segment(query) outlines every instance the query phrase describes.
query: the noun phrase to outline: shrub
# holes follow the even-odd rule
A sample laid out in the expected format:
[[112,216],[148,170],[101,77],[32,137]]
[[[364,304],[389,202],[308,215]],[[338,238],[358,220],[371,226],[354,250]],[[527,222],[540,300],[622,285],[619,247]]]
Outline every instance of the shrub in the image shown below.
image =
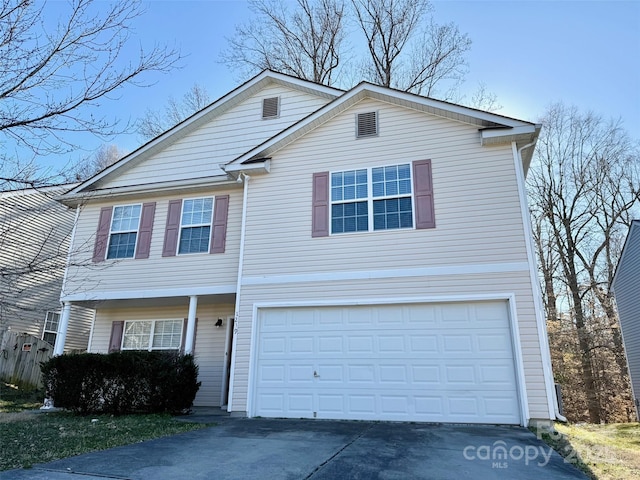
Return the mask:
[[94,413],[108,413],[118,415],[128,413],[178,413],[190,408],[201,383],[197,381],[198,369],[191,355],[182,355],[170,352],[125,351],[108,354],[81,354],[61,355],[41,364],[43,380],[48,396],[53,399],[56,406],[69,409],[83,414]]

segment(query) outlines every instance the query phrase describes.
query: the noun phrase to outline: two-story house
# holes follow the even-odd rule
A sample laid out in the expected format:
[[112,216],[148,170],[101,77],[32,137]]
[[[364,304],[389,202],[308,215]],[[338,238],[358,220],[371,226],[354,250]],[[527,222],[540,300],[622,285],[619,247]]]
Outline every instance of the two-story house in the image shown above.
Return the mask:
[[93,242],[92,262],[105,268],[88,268],[71,256],[64,292],[62,330],[68,325],[66,311],[75,304],[96,308],[89,349],[92,353],[132,349],[181,349],[196,356],[202,383],[195,405],[225,406],[230,411],[250,416],[520,424],[556,419],[550,359],[536,275],[524,181],[539,130],[539,125],[365,83],[345,92],[267,70],[63,196],[61,200],[79,211],[73,242]]

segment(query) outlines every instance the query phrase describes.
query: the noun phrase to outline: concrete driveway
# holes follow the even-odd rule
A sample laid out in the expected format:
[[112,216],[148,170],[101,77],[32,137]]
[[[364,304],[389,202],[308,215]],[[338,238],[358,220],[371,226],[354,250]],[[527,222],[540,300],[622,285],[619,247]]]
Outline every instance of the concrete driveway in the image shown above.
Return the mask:
[[217,426],[146,442],[78,456],[35,466],[31,469],[0,472],[0,479],[63,480],[148,479],[158,480],[193,479],[309,479],[316,480],[341,479],[484,479],[586,479],[584,475],[569,464],[526,429],[518,427],[447,425],[408,423],[323,421],[297,420],[229,418],[219,417]]

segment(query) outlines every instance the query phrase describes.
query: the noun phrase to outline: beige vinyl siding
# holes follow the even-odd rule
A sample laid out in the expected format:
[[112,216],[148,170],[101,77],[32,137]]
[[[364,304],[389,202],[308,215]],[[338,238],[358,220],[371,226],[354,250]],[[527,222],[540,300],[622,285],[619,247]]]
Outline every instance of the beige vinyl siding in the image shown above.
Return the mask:
[[[173,144],[143,163],[135,166],[101,187],[106,188],[169,181],[224,174],[219,166],[232,160],[326,104],[330,100],[277,85],[271,85]],[[278,118],[262,119],[262,100],[266,98],[280,96],[280,114]]]
[[[250,183],[241,303],[239,314],[234,385],[233,411],[246,410],[252,316],[254,304],[276,302],[321,302],[347,300],[412,299],[423,301],[432,298],[503,294],[515,296],[530,414],[532,418],[549,418],[533,294],[512,149],[510,145],[481,147],[478,128],[377,101],[364,100],[289,146],[273,154],[271,174],[252,178]],[[432,160],[436,228],[423,230],[410,229],[342,234],[319,238],[311,238],[312,172],[335,171],[408,163],[425,159]],[[484,265],[505,266],[504,273],[450,274],[394,277],[394,272],[418,268],[458,267],[462,270]],[[379,137],[358,139],[355,135],[355,114],[373,110],[379,111]],[[386,272],[386,278],[340,280],[340,276],[355,272]],[[335,280],[321,278],[320,274],[335,275]]]
[[[198,320],[194,353],[195,362],[199,367],[199,380],[202,384],[194,402],[195,406],[220,406],[224,361],[224,354],[227,317],[233,315],[234,305],[226,305],[202,304],[198,306],[196,316]],[[108,353],[112,322],[116,321],[137,320],[155,320],[187,318],[188,312],[188,299],[185,303],[182,307],[173,306],[167,307],[123,308],[101,309],[97,311],[91,347],[90,352],[95,353]],[[215,323],[218,318],[223,318],[224,327],[216,328]]]
[[[147,198],[135,198],[125,202],[92,204],[83,207],[76,232],[74,253],[69,270],[64,295],[90,294],[91,298],[100,299],[103,292],[149,291],[161,289],[200,287],[236,287],[241,213],[242,192],[240,188],[230,190],[214,191],[188,195],[177,195]],[[229,206],[225,252],[218,254],[203,253],[162,257],[168,206],[170,200],[182,198],[194,198],[229,194]],[[95,236],[101,207],[107,206],[149,202],[155,200],[156,206],[149,259],[137,259],[107,260],[96,263],[91,262],[95,240]]]
[[[481,147],[477,128],[370,100],[349,110],[273,156],[271,174],[251,179],[249,190],[250,203],[247,213],[247,230],[243,276],[263,275],[266,270],[271,275],[313,272],[341,271],[348,262],[350,271],[421,266],[456,265],[527,261],[520,207],[511,146]],[[311,217],[312,173],[408,163],[425,159],[432,159],[436,229],[349,233],[320,238],[311,238]],[[355,139],[355,114],[374,109],[379,111],[380,137]]]
[[[0,193],[0,269],[3,273],[0,285],[0,333],[6,329],[42,338],[47,311],[60,312],[60,297],[69,242],[75,219],[75,211],[55,202],[54,198],[72,186],[59,186]],[[86,349],[93,312],[82,309],[73,309],[68,331],[65,351]]]
[[71,305],[69,324],[65,341],[65,352],[77,351],[82,352],[86,351],[88,347],[88,340],[90,335],[91,325],[94,319],[95,311],[91,309],[75,305]]

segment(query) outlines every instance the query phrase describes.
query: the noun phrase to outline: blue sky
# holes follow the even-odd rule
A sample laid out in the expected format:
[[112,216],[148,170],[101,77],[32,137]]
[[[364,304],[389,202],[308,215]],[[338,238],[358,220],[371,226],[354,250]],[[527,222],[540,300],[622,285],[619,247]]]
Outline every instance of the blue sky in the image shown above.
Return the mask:
[[[621,118],[625,127],[635,138],[640,139],[640,1],[472,1],[442,0],[433,2],[436,22],[453,22],[474,41],[468,57],[470,71],[462,91],[471,94],[482,81],[504,107],[497,113],[533,121],[537,120],[550,103],[560,101],[597,112],[606,117]],[[149,0],[145,2],[147,12],[135,22],[135,33],[142,45],[150,46],[155,42],[176,45],[185,56],[182,69],[171,73],[148,78],[156,84],[145,88],[126,88],[117,98],[101,103],[100,113],[131,121],[139,118],[147,108],[161,108],[171,94],[178,98],[196,82],[204,86],[214,100],[240,84],[240,79],[217,61],[219,53],[225,46],[225,38],[232,34],[235,25],[251,16],[247,3],[241,0],[224,1],[216,0],[182,1]],[[106,140],[127,151],[135,149],[142,141],[133,133]],[[87,151],[96,148],[104,141],[91,137],[84,140]],[[86,151],[71,154],[71,161],[87,155]]]

